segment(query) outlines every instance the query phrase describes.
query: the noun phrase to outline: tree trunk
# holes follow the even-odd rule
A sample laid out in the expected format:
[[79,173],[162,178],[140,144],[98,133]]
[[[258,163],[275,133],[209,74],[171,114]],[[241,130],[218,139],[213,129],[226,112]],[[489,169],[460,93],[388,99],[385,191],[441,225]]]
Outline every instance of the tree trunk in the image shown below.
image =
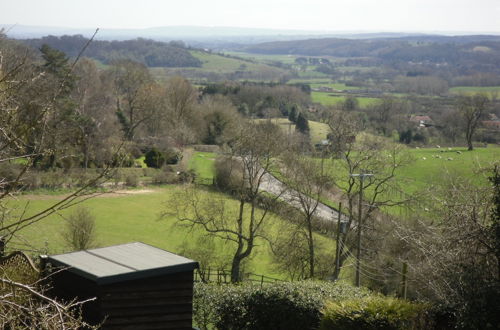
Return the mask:
[[231,268],[231,283],[237,283],[241,281],[240,272],[240,267],[242,258],[241,258],[239,254],[236,254],[233,258]]
[[312,279],[314,277],[315,271],[314,267],[315,265],[314,244],[314,240],[311,219],[310,217],[308,220],[308,235],[309,255],[309,277]]

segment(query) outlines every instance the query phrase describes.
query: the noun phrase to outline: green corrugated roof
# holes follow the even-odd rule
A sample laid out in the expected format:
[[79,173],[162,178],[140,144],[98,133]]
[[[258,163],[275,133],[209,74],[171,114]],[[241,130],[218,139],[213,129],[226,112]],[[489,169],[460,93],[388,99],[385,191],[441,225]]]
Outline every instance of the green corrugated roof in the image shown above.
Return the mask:
[[134,242],[120,245],[68,253],[48,257],[47,261],[55,266],[68,267],[68,270],[101,284],[105,284],[162,275],[180,272],[191,271],[198,267],[198,263],[194,261],[167,251],[139,242]]

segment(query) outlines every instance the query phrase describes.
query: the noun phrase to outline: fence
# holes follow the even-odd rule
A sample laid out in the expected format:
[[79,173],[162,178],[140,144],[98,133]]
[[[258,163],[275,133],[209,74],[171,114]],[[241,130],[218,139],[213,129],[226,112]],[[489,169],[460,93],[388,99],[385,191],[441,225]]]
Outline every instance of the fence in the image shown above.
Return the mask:
[[[220,284],[227,284],[231,283],[231,272],[228,270],[212,269],[208,268],[206,269],[197,269],[194,273],[194,281],[197,282],[209,283],[210,282]],[[278,282],[283,280],[264,275],[252,273],[248,272],[249,273],[241,273],[241,281],[248,282],[253,282],[260,283],[261,287],[265,283],[269,283]]]

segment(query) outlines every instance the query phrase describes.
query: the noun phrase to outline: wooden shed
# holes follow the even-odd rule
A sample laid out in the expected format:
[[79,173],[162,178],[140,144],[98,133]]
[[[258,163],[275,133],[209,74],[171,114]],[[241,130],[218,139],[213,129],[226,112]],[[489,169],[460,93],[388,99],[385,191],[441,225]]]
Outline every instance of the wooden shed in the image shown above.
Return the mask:
[[47,265],[51,265],[52,272],[51,281],[53,295],[62,299],[85,299],[93,297],[97,298],[94,302],[86,303],[83,310],[84,319],[94,325],[104,320],[103,329],[192,329],[193,270],[199,266],[197,262],[158,248],[139,242],[50,256],[46,259]]

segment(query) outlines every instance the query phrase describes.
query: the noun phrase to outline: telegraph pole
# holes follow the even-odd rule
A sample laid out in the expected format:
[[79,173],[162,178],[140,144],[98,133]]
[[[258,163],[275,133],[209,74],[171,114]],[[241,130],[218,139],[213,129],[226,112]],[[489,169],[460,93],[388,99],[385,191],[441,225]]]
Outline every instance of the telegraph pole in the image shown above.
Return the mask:
[[360,286],[360,264],[361,244],[362,222],[362,210],[363,192],[363,188],[364,178],[373,176],[373,174],[363,173],[359,174],[351,174],[351,177],[360,177],[360,187],[358,207],[358,213],[357,240],[356,263],[355,285],[358,287]]

